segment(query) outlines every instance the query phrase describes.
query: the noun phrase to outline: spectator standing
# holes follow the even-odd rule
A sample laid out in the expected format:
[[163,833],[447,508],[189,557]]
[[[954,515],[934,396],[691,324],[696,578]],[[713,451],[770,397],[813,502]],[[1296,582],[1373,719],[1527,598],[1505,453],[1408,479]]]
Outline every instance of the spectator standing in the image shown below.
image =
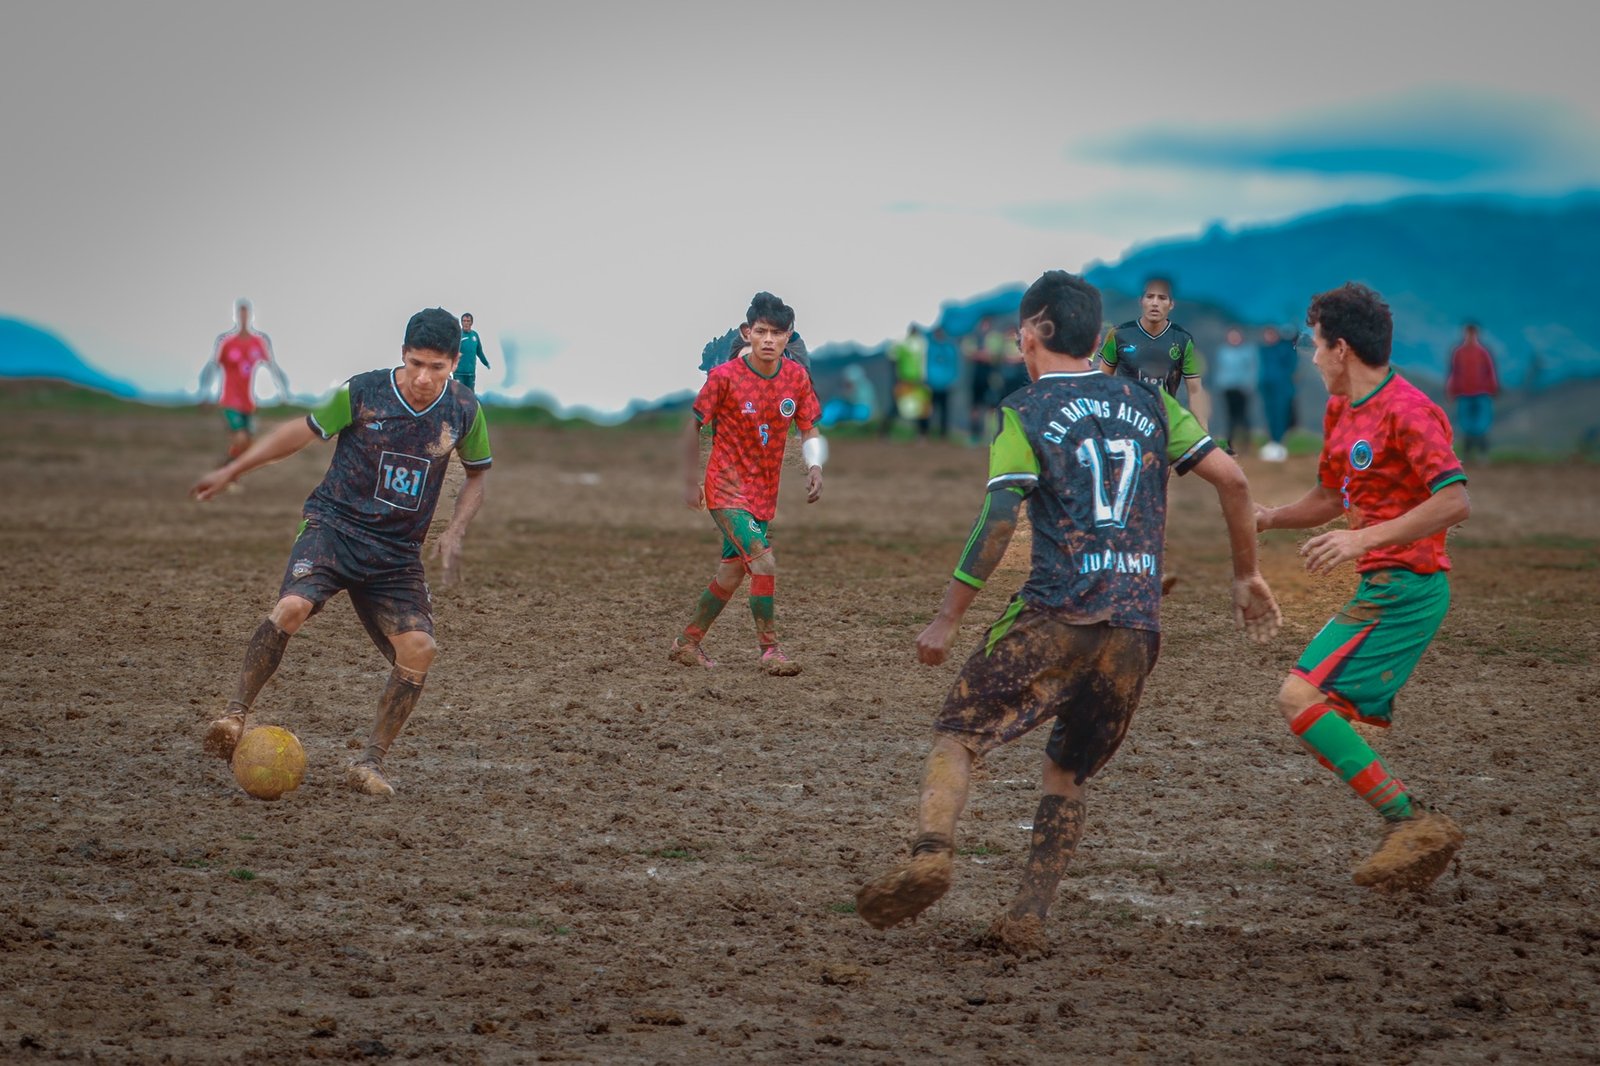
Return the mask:
[[949,407],[950,393],[959,375],[961,359],[959,348],[942,327],[936,327],[927,345],[926,364],[926,383],[929,391],[930,415],[937,428],[937,436],[943,440],[949,436]]
[[1298,355],[1295,345],[1296,334],[1287,337],[1275,327],[1267,326],[1262,330],[1259,356],[1260,370],[1259,383],[1264,416],[1267,425],[1268,441],[1261,449],[1261,459],[1279,463],[1287,459],[1288,453],[1284,440],[1291,423],[1295,397],[1295,376],[1298,365]]
[[1222,394],[1224,405],[1226,442],[1237,452],[1247,448],[1251,441],[1250,410],[1259,374],[1259,353],[1256,345],[1246,341],[1243,330],[1235,324],[1228,329],[1225,342],[1215,351],[1213,389]]
[[1464,327],[1462,343],[1452,352],[1445,388],[1447,397],[1456,401],[1456,429],[1462,438],[1461,459],[1469,461],[1475,452],[1487,460],[1489,435],[1493,419],[1493,399],[1500,389],[1495,362],[1490,352],[1480,342],[1478,324],[1469,321]]

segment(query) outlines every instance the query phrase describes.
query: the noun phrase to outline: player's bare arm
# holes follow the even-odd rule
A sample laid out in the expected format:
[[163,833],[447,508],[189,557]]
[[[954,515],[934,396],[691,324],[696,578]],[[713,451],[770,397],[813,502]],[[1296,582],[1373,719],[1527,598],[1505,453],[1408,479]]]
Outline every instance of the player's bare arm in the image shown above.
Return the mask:
[[1212,409],[1212,403],[1210,395],[1204,386],[1200,378],[1197,376],[1184,379],[1188,391],[1189,409],[1203,428],[1208,428]]
[[1458,482],[1443,488],[1418,506],[1395,518],[1359,529],[1336,529],[1311,537],[1300,549],[1307,571],[1314,574],[1324,573],[1345,562],[1354,560],[1372,550],[1418,541],[1466,520],[1470,514],[1470,502],[1465,484]]
[[703,510],[705,506],[702,463],[700,455],[701,428],[698,418],[691,413],[680,438],[683,499],[688,509]]
[[988,491],[953,577],[948,585],[938,613],[918,637],[916,644],[919,661],[929,665],[938,665],[945,660],[965,613],[989,577],[998,566],[1016,528],[1023,496],[1013,488],[995,487]]
[[1280,629],[1282,621],[1281,611],[1270,589],[1258,569],[1255,510],[1246,477],[1232,457],[1219,450],[1212,450],[1194,468],[1194,472],[1213,485],[1217,493],[1228,532],[1233,568],[1232,600],[1235,625],[1260,644],[1269,641]]
[[1256,528],[1259,533],[1274,529],[1308,529],[1327,524],[1343,514],[1344,508],[1339,494],[1319,484],[1308,491],[1305,496],[1293,503],[1277,507],[1269,507],[1259,504],[1255,505]]
[[191,497],[201,501],[210,500],[232,483],[250,471],[291,456],[319,437],[304,418],[297,418],[279,425],[270,432],[254,441],[247,450],[228,463],[200,478],[190,490]]
[[487,470],[467,468],[466,479],[458,493],[450,522],[435,543],[432,554],[442,565],[442,585],[449,586],[459,580],[464,541],[472,520],[481,508],[486,497]]

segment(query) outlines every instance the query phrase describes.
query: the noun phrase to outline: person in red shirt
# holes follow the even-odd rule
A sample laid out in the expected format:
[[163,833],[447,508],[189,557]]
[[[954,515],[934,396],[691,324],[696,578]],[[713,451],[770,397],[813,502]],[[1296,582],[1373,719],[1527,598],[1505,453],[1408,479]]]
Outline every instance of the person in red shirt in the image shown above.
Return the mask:
[[[701,595],[692,619],[674,641],[669,658],[684,665],[715,667],[700,645],[706,631],[749,573],[751,577],[750,606],[754,618],[763,670],[782,677],[797,674],[801,667],[778,646],[774,604],[776,568],[768,526],[775,513],[780,476],[790,424],[795,423],[802,438],[802,454],[807,470],[807,501],[813,503],[820,499],[826,443],[816,425],[821,410],[807,369],[783,355],[794,325],[794,311],[774,295],[762,291],[752,299],[741,334],[748,348],[739,356],[710,370],[683,435],[684,500],[691,509],[707,509],[723,536],[722,560],[709,586]],[[712,429],[711,454],[700,477],[700,438],[702,426]]]
[[241,298],[236,304],[236,328],[217,337],[213,355],[202,370],[199,387],[203,403],[209,395],[218,373],[223,377],[219,401],[230,432],[227,460],[235,459],[248,448],[253,439],[255,403],[253,385],[255,370],[265,365],[273,376],[280,402],[288,398],[289,388],[287,377],[274,359],[270,340],[265,334],[251,330],[250,322],[252,307],[248,300]]
[[1475,451],[1487,459],[1489,434],[1493,419],[1493,397],[1498,394],[1500,388],[1494,360],[1490,352],[1480,343],[1478,325],[1469,321],[1465,325],[1462,343],[1453,351],[1446,381],[1446,395],[1456,401],[1456,424],[1463,438],[1462,459],[1470,459]]
[[1257,506],[1257,530],[1317,528],[1345,514],[1349,526],[1312,536],[1300,549],[1309,573],[1321,574],[1352,560],[1360,577],[1355,595],[1315,636],[1280,689],[1277,705],[1295,736],[1385,819],[1387,831],[1379,848],[1353,871],[1355,883],[1383,890],[1424,890],[1446,869],[1465,836],[1450,818],[1425,807],[1349,723],[1353,720],[1381,727],[1389,726],[1395,698],[1440,626],[1450,600],[1445,532],[1470,514],[1466,477],[1453,450],[1450,426],[1442,410],[1389,365],[1393,326],[1391,311],[1374,290],[1349,283],[1313,297],[1307,319],[1316,346],[1313,361],[1329,392],[1317,485],[1298,501],[1279,507]]

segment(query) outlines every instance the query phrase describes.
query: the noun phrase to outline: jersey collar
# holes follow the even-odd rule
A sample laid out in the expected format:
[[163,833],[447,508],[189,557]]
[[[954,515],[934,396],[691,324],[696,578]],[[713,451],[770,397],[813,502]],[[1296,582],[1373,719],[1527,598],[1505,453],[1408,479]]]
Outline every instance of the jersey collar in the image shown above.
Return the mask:
[[1102,371],[1092,368],[1087,370],[1070,372],[1062,371],[1045,373],[1039,376],[1035,381],[1043,381],[1049,379],[1064,379],[1083,378],[1095,375],[1105,376]]
[[1395,376],[1395,369],[1391,366],[1382,381],[1367,394],[1358,400],[1351,401],[1350,407],[1353,408],[1360,406],[1372,398],[1386,386]]
[[1169,318],[1166,322],[1161,332],[1156,334],[1151,334],[1143,327],[1142,317],[1135,320],[1135,324],[1146,337],[1153,340],[1161,337],[1173,327],[1173,321]]
[[420,411],[414,409],[406,399],[398,386],[395,367],[390,369],[390,381],[392,389],[397,398],[407,411],[413,415],[419,417],[426,414],[439,404],[450,391],[451,382],[447,380],[445,387],[434,401],[426,408]]

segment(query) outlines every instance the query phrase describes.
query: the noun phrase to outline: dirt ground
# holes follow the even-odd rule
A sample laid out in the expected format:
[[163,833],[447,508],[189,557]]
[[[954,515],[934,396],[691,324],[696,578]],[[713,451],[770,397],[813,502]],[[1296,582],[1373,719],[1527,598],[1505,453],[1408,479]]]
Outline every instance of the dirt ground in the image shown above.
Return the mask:
[[[1297,568],[1294,533],[1266,536],[1262,567],[1285,605],[1286,631],[1268,648],[1245,644],[1226,624],[1226,547],[1210,488],[1187,478],[1175,489],[1170,541],[1181,584],[1166,605],[1164,651],[1128,741],[1091,792],[1087,835],[1052,912],[1050,953],[1022,959],[982,951],[973,939],[1012,897],[1025,851],[1044,736],[1029,736],[981,767],[962,830],[955,887],[915,925],[879,934],[852,914],[855,887],[906,852],[931,718],[958,666],[1021,576],[1001,574],[970,614],[955,663],[918,667],[911,642],[933,610],[982,492],[984,452],[957,446],[836,441],[822,503],[808,507],[791,472],[777,522],[779,630],[805,672],[787,680],[757,673],[752,625],[738,598],[706,640],[723,665],[710,674],[668,664],[664,651],[712,572],[718,542],[707,519],[679,504],[673,437],[644,431],[497,429],[488,503],[469,539],[465,583],[435,593],[440,654],[417,712],[389,758],[399,795],[387,803],[343,791],[339,771],[368,726],[387,671],[342,597],[295,638],[255,717],[294,730],[310,758],[304,787],[273,804],[247,798],[199,740],[232,691],[245,642],[274,598],[302,501],[327,463],[318,445],[204,507],[183,494],[224,442],[219,418],[160,412],[85,414],[7,410],[3,421],[0,598],[11,625],[0,646],[0,1061],[263,1062],[366,1058],[432,1062],[1551,1063],[1596,1062],[1600,971],[1600,744],[1591,717],[1600,707],[1600,467],[1498,466],[1473,473],[1474,517],[1455,536],[1455,605],[1378,745],[1393,769],[1470,834],[1460,860],[1424,897],[1386,898],[1355,887],[1348,872],[1377,840],[1376,817],[1293,743],[1271,700],[1298,651],[1355,584],[1351,573],[1310,581]],[[1285,503],[1311,484],[1312,459],[1275,466],[1246,461],[1258,499]]]

